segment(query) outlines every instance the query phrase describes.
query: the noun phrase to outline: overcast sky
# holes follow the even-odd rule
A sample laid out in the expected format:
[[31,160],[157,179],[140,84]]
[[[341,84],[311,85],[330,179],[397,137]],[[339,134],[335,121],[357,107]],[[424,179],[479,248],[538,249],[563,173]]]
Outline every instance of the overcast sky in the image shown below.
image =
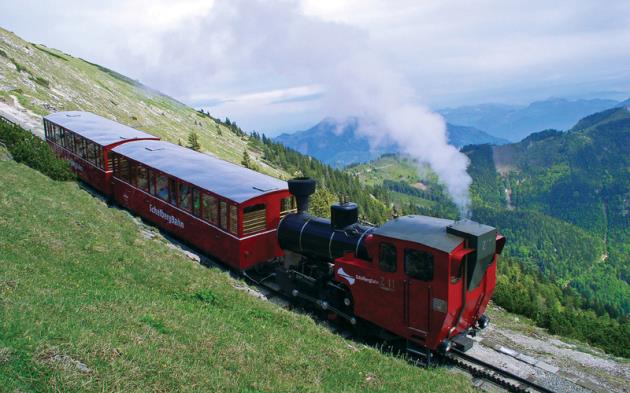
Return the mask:
[[269,133],[306,128],[326,115],[343,116],[358,108],[347,102],[358,98],[352,88],[362,85],[361,98],[388,95],[387,102],[401,102],[390,98],[401,90],[401,98],[434,108],[486,102],[524,103],[553,96],[572,98],[604,97],[621,99],[630,95],[630,1],[424,1],[353,0],[349,1],[300,0],[233,0],[199,1],[145,0],[57,1],[0,1],[0,25],[27,39],[112,68],[198,108],[204,107],[217,117],[229,116],[248,130],[256,129]]

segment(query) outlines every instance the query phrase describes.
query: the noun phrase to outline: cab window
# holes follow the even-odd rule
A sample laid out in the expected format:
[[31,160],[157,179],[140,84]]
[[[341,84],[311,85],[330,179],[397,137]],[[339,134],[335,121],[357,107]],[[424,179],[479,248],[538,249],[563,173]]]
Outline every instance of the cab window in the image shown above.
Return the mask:
[[389,272],[396,272],[397,254],[396,247],[389,243],[381,243],[379,253],[379,266],[382,271]]
[[414,249],[405,249],[405,271],[408,276],[423,281],[433,281],[433,272],[434,258],[432,254],[422,251]]

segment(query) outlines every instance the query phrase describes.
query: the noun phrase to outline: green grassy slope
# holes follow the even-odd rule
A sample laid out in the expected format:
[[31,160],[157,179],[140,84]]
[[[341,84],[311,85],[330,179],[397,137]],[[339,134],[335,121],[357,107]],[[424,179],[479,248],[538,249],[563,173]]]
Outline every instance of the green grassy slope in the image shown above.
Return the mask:
[[6,160],[0,162],[0,385],[0,391],[270,391],[471,391],[467,380],[443,369],[422,370],[370,348],[345,340],[321,327],[305,316],[292,313],[235,289],[237,282],[224,272],[199,266],[166,246],[160,238],[146,239],[126,212],[107,206],[80,189],[75,182],[56,182],[25,166]]
[[[231,162],[240,163],[247,144],[247,138],[237,135],[225,126],[181,103],[121,74],[45,46],[30,43],[7,31],[0,28],[0,103],[15,109],[26,111],[21,113],[43,133],[40,117],[52,112],[71,110],[90,111],[119,122],[157,135],[168,141],[186,144],[189,133],[194,130],[198,135],[201,148]],[[283,171],[268,165],[253,151],[249,151],[251,158],[257,162],[263,172],[279,177],[285,175]]]

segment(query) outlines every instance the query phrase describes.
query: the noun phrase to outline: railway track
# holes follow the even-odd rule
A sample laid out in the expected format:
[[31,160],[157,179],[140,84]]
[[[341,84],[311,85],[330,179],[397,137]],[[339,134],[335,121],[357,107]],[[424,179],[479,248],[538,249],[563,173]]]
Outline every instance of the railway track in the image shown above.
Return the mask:
[[503,369],[494,365],[473,357],[456,349],[452,349],[445,357],[445,361],[468,372],[474,377],[484,379],[511,392],[524,393],[531,393],[535,392],[546,393],[554,393],[554,391]]

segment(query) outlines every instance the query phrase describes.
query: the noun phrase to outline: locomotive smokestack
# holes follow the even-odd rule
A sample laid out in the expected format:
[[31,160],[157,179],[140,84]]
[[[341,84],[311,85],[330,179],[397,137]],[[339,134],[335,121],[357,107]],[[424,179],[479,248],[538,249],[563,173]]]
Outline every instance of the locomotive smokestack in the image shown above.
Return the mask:
[[293,194],[296,200],[298,214],[299,213],[307,212],[309,203],[309,198],[315,191],[316,181],[310,178],[306,177],[299,177],[288,181],[288,188],[290,193]]

